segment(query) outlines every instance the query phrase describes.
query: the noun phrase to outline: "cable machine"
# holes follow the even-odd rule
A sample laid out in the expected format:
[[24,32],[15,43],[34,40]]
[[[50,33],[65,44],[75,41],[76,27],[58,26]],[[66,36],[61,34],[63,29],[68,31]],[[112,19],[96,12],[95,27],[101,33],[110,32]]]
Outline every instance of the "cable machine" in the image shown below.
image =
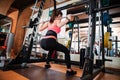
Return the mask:
[[[19,65],[19,68],[21,66],[22,67],[26,67],[26,63],[31,62],[32,62],[30,59],[30,57],[33,45],[34,41],[35,37],[34,39],[36,32],[36,27],[38,26],[37,22],[38,23],[41,17],[44,4],[45,4],[46,0],[42,0],[41,2],[37,16],[34,20],[30,19],[29,27],[27,28],[33,28],[33,31],[32,31],[30,39],[29,38],[30,42],[28,43],[28,47],[24,46],[24,48],[22,48],[21,52],[20,50],[20,54],[19,52],[15,59],[10,60],[4,67],[4,71],[5,70],[13,69],[13,67],[16,68],[18,67],[15,65]],[[38,60],[41,61],[46,61],[44,59],[40,59],[42,60]]]

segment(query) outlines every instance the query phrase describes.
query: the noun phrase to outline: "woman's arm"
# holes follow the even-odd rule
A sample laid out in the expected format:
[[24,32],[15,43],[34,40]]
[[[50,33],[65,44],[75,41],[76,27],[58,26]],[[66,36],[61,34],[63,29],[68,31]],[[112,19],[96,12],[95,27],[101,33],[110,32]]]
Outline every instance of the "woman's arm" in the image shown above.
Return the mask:
[[39,25],[39,31],[42,31],[48,27],[48,22],[45,23],[41,25]]
[[68,23],[68,22],[73,21],[74,17],[73,18],[72,14],[68,14],[70,15],[67,15],[66,19],[62,21],[59,23],[58,24],[59,27],[61,27]]

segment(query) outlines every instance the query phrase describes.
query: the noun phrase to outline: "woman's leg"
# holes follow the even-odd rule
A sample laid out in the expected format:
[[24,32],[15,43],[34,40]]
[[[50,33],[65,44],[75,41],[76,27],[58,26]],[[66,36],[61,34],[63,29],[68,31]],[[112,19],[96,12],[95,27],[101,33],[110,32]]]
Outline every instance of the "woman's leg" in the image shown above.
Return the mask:
[[50,50],[47,57],[45,68],[47,69],[51,67],[49,62],[50,62],[51,57],[53,52],[54,51]]
[[74,75],[78,72],[72,70],[71,68],[70,57],[70,51],[63,45],[57,42],[56,45],[56,50],[59,51],[63,52],[65,55],[65,59],[67,67],[66,75],[68,76],[73,75]]
[[67,67],[67,69],[71,69],[70,56],[70,51],[63,45],[57,42],[56,45],[56,51],[60,51],[64,53],[65,55],[65,59]]
[[49,51],[46,62],[46,64],[49,64],[52,54],[54,51],[50,50],[52,51]]

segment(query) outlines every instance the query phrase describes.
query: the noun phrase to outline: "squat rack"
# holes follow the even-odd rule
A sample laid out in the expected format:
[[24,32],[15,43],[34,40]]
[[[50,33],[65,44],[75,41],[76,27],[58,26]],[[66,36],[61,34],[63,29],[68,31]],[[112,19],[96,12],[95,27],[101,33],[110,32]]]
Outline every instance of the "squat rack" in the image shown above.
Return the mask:
[[120,4],[110,6],[106,7],[97,8],[96,6],[97,4],[97,0],[89,0],[89,16],[92,16],[88,18],[90,19],[91,17],[91,26],[90,24],[91,31],[89,35],[88,36],[88,37],[90,41],[91,42],[88,41],[87,51],[86,54],[85,59],[86,57],[84,65],[83,73],[81,77],[82,80],[93,80],[95,76],[96,77],[100,72],[105,72],[105,61],[112,61],[108,59],[105,59],[104,52],[104,33],[103,18],[102,20],[103,16],[104,15],[101,15],[101,18],[102,24],[101,23],[102,27],[102,66],[99,67],[101,68],[95,69],[93,67],[93,59],[94,61],[93,46],[95,41],[95,37],[96,23],[96,14],[97,12],[101,12],[101,14],[103,13],[103,11],[115,8],[120,7]]

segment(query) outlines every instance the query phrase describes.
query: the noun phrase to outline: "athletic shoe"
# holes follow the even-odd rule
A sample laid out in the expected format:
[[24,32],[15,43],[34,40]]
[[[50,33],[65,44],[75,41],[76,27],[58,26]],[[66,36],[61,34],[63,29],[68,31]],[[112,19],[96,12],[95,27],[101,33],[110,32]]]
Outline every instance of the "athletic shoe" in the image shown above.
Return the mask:
[[77,72],[72,70],[70,71],[66,71],[66,75],[69,76],[77,74]]
[[51,66],[48,64],[46,64],[45,67],[45,69],[49,69]]

